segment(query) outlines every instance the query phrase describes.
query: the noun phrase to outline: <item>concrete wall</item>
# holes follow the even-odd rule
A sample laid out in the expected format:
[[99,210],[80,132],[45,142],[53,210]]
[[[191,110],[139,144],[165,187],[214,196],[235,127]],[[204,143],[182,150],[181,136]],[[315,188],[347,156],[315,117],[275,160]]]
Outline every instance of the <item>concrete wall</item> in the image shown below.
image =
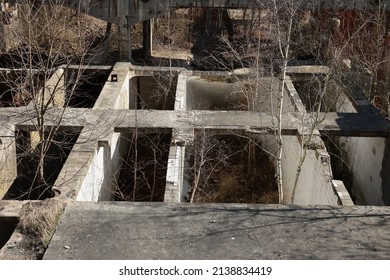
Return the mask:
[[389,145],[388,139],[382,138],[347,137],[346,137],[339,137],[339,147],[345,152],[346,162],[352,175],[353,185],[352,191],[356,198],[356,204],[375,205],[384,205],[386,200],[388,206],[390,202],[389,190],[390,188],[390,177],[386,174],[390,172]]
[[90,201],[97,202],[99,198],[102,185],[104,178],[104,147],[98,147],[94,155],[93,161],[90,165],[87,173],[79,191],[76,198],[77,201]]
[[4,196],[15,179],[17,175],[16,149],[15,142],[15,138],[12,130],[5,133],[9,135],[4,135],[4,132],[0,137],[0,201]]
[[[128,63],[120,63],[116,63],[109,76],[108,80],[105,84],[99,96],[94,105],[93,109],[124,109],[129,107],[129,80],[130,76],[129,65]],[[117,79],[113,79],[115,75]]]
[[167,170],[166,187],[165,191],[164,202],[173,203],[182,202],[184,201],[184,197],[187,193],[188,186],[185,184],[184,179],[185,154],[186,149],[183,145],[183,147],[179,146],[170,146],[169,156]]
[[[61,172],[55,184],[54,190],[62,195],[82,201],[89,201],[110,200],[112,196],[112,191],[111,184],[113,177],[112,169],[115,171],[120,161],[115,155],[119,140],[119,134],[114,132],[99,131],[99,127],[93,128],[87,127],[82,130],[79,138],[63,167]],[[111,73],[92,109],[127,109],[129,105],[129,78],[130,72],[128,63],[117,63]],[[116,79],[111,79],[112,75],[116,75]]]
[[[53,74],[45,84],[44,95],[44,104],[49,104],[49,106],[59,107],[63,107],[65,103],[65,80],[64,71],[66,71],[62,68],[58,68]],[[33,102],[32,100],[28,105],[28,107],[32,108],[38,105]],[[43,90],[40,90],[39,95],[43,94]]]
[[119,175],[120,177],[120,170],[123,163],[123,158],[126,154],[129,148],[129,139],[130,139],[128,135],[118,133],[114,133],[114,135],[112,136],[110,145],[111,149],[110,158],[106,160],[108,160],[109,168],[108,170],[109,174],[106,181],[104,182],[103,191],[100,200],[104,201],[113,200],[113,195],[116,189],[119,189],[118,180]]
[[209,110],[215,107],[219,107],[224,104],[227,103],[234,89],[234,85],[223,81],[213,81],[198,77],[188,77],[187,83],[187,87],[186,106],[188,110]]
[[287,204],[310,205],[338,205],[339,199],[337,193],[332,184],[332,175],[329,154],[323,149],[306,149],[306,153],[302,148],[301,142],[297,136],[283,136],[283,156],[282,165],[284,202]]
[[187,110],[186,109],[187,103],[187,76],[182,74],[179,74],[178,79],[176,93],[175,97],[175,101],[174,110],[183,111]]
[[[390,174],[390,152],[389,139],[376,137],[340,137],[336,139],[338,146],[343,152],[345,157],[344,159],[352,176],[352,190],[356,204],[371,205],[390,205]],[[340,112],[357,112],[351,101],[344,97],[340,96],[339,99],[343,101],[338,103],[338,108]]]

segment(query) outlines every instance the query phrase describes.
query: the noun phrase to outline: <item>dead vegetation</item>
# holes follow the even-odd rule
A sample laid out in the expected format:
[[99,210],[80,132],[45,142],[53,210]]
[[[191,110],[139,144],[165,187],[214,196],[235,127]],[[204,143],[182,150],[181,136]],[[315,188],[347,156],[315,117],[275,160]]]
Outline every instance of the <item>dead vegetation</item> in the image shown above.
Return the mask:
[[23,204],[20,213],[19,222],[11,237],[0,251],[0,259],[17,260],[29,260],[42,259],[44,253],[54,233],[65,206],[65,202],[56,198],[39,201],[30,201]]
[[190,160],[187,168],[190,175],[189,180],[192,188],[189,200],[193,202],[220,203],[245,203],[278,204],[278,189],[275,180],[275,171],[274,166],[266,154],[261,148],[259,144],[246,137],[230,135],[219,135],[208,132],[198,131],[194,146],[194,155]]
[[42,257],[54,233],[64,208],[64,202],[57,199],[47,199],[47,200],[36,202],[28,202],[24,204],[21,212],[19,226],[18,226],[24,235],[24,239],[21,245],[26,251],[30,251],[31,254],[36,254],[36,258],[38,259]]
[[167,167],[171,137],[171,133],[146,133],[139,132],[126,136],[128,143],[127,153],[123,158],[123,163],[119,172],[119,176],[117,184],[118,188],[114,188],[114,200],[119,201],[130,201],[163,202],[164,200]]

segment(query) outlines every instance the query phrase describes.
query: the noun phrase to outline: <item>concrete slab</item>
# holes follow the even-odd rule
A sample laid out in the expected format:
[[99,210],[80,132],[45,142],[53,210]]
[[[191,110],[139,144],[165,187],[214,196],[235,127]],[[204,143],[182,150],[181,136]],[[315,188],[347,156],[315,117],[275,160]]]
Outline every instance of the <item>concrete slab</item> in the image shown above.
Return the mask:
[[305,207],[274,205],[203,204],[125,203],[72,203],[68,205],[44,258],[49,259],[390,259],[390,207]]

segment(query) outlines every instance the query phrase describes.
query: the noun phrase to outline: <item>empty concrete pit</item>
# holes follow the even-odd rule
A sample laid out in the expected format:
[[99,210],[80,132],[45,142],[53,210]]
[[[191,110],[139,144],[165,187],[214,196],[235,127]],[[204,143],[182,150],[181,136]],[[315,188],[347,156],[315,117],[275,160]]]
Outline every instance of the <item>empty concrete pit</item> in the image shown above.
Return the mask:
[[313,75],[307,75],[305,79],[301,80],[297,80],[294,82],[294,86],[307,111],[310,112],[317,112],[319,108],[320,111],[326,111],[325,105],[323,101],[323,82],[320,78]]
[[177,86],[177,76],[169,73],[162,73],[157,75],[151,76],[137,76],[130,79],[130,109],[144,109],[167,110],[174,110],[176,88]]
[[15,131],[16,148],[17,170],[17,176],[5,195],[4,199],[24,200],[29,199],[33,200],[49,198],[55,196],[51,189],[62,168],[80,133],[80,130],[66,131],[57,132],[51,137],[50,132],[46,132],[44,141],[38,139],[40,138],[36,131],[22,130]]
[[272,204],[279,203],[278,199],[278,188],[275,179],[275,167],[261,147],[262,143],[257,139],[248,135],[226,131],[208,130],[195,130],[195,136],[194,145],[188,149],[187,163],[185,175],[190,188],[187,200],[191,202],[224,203],[253,203]]
[[166,177],[170,145],[172,134],[170,130],[163,131],[146,132],[138,131],[131,133],[126,133],[122,134],[118,144],[121,145],[123,153],[120,158],[121,162],[119,168],[116,172],[116,176],[114,180],[113,193],[113,200],[120,201],[141,201],[160,202],[164,201],[164,197],[166,182]]
[[325,81],[325,77],[317,75],[311,74],[304,74],[300,76],[294,75],[293,78],[294,82],[294,86],[307,111],[310,112],[333,112],[342,111],[345,106],[349,103],[346,90],[337,80],[331,78]]
[[96,69],[65,69],[65,75],[66,93],[64,102],[64,106],[72,107],[77,108],[92,108],[97,100],[110,73],[110,70]]
[[332,164],[333,177],[343,181],[351,197],[356,205],[390,205],[389,179],[390,178],[387,171],[390,163],[389,156],[389,143],[388,139],[379,137],[332,137],[324,140],[331,156]]
[[188,110],[248,110],[249,98],[246,91],[238,84],[230,82],[227,77],[221,76],[223,77],[209,77],[205,78],[197,77],[189,77],[187,81],[187,94],[186,98],[187,102],[186,106]]

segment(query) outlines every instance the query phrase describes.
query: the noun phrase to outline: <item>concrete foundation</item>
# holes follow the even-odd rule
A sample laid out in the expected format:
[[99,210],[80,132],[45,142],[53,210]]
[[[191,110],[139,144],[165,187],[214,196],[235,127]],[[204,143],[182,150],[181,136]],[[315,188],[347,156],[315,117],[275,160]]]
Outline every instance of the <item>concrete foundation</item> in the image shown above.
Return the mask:
[[[390,125],[375,110],[365,96],[344,80],[354,83],[347,74],[338,81],[330,81],[325,92],[322,83],[331,68],[321,65],[289,65],[286,70],[287,78],[280,74],[281,62],[264,60],[265,67],[235,69],[230,72],[194,71],[199,61],[183,60],[184,50],[174,60],[174,49],[169,49],[169,65],[181,65],[185,67],[163,67],[165,60],[152,57],[152,35],[150,19],[180,7],[218,8],[229,37],[233,35],[233,28],[226,9],[246,8],[255,1],[101,1],[82,7],[83,11],[117,25],[119,29],[120,53],[131,61],[132,39],[137,39],[146,63],[160,62],[159,66],[138,66],[133,62],[119,62],[113,66],[98,66],[107,56],[107,44],[86,58],[88,66],[67,65],[58,68],[46,83],[43,99],[48,106],[44,118],[48,129],[55,127],[56,142],[63,143],[61,135],[77,132],[77,141],[67,148],[62,165],[48,164],[47,170],[56,169],[48,183],[57,199],[70,202],[45,259],[62,258],[97,258],[90,244],[116,254],[120,246],[124,255],[149,258],[291,258],[374,258],[387,257],[382,240],[376,237],[382,234],[388,212],[377,207],[355,207],[353,198],[357,204],[390,205],[390,145]],[[28,149],[37,149],[41,141],[35,127],[37,116],[33,102],[17,108],[8,107],[0,109],[0,200],[18,176],[18,147],[16,134],[22,131],[28,139]],[[206,187],[201,190],[208,196],[222,189],[247,190],[254,198],[269,181],[274,183],[281,177],[281,184],[275,187],[276,200],[244,200],[234,191],[234,200],[199,200],[205,204],[188,203],[195,185],[194,167],[197,156],[209,148],[215,164],[206,171]],[[325,138],[337,142],[352,177],[353,188],[333,174],[331,158],[333,151],[326,147]],[[135,244],[114,246],[106,242],[108,234],[117,241],[125,239]],[[114,216],[135,222],[129,227],[117,224],[112,226]],[[143,39],[132,36],[133,24],[142,25]],[[250,173],[245,164],[259,171],[262,163],[273,170],[270,174],[261,171]],[[210,147],[200,146],[202,131],[209,133]],[[332,250],[331,242],[353,253],[349,256],[345,250]],[[145,232],[159,233],[143,243]],[[166,224],[174,231],[160,232]],[[268,38],[255,38],[269,46]],[[261,230],[253,228],[253,223],[264,225]],[[366,251],[355,252],[356,243]],[[258,180],[259,173],[267,178],[267,182]],[[204,228],[205,217],[213,217]],[[257,239],[261,250],[252,246]],[[372,227],[367,230],[366,224],[378,226],[378,230]],[[279,104],[282,90],[284,94],[283,104]],[[147,225],[138,231],[136,224]],[[267,16],[264,8],[258,16]],[[5,208],[0,206],[0,219]],[[354,1],[361,6],[372,5]],[[74,83],[81,77],[83,84]],[[68,5],[77,8],[73,0]],[[351,237],[351,230],[359,234]],[[102,228],[111,229],[106,234]],[[225,157],[234,159],[230,163]]]
[[[304,149],[302,138],[295,136],[284,136],[283,179],[284,203],[303,205],[335,205],[342,204],[339,193],[334,187],[329,157],[323,145]],[[82,157],[87,165],[82,168],[85,178],[75,190],[77,200],[92,201],[109,200],[113,199],[113,188],[118,187],[119,171],[124,164],[123,157],[129,147],[129,135],[112,131],[106,131],[104,138],[95,131],[93,134],[103,145],[88,147],[88,153],[83,149],[79,151],[74,149],[68,159],[75,157],[79,163]],[[155,77],[166,77],[166,73],[157,70],[144,68],[140,72],[136,66],[132,69],[125,66],[127,64],[119,63],[113,69],[93,109],[104,108],[135,108],[142,104],[149,106],[147,100],[153,100],[155,87],[159,85]],[[182,202],[188,200],[188,193],[191,188],[185,169],[185,165],[194,139],[193,129],[183,127],[179,125],[172,135],[171,145],[167,167],[164,201],[169,202]],[[197,86],[202,88],[202,82],[197,85],[197,81],[203,81],[207,84],[207,77],[203,76],[201,78],[194,73],[179,74],[176,72],[174,79],[175,98],[174,109],[185,120],[187,111],[193,109],[192,97]],[[261,144],[268,153],[273,163],[279,147],[273,135],[254,134]],[[215,74],[210,73],[210,80],[214,80],[221,93],[221,98],[212,98],[209,93],[203,96],[211,102],[220,101],[224,104],[226,96],[224,93],[228,88],[233,89],[232,84],[226,81],[226,77],[218,75],[220,81],[215,81]],[[292,94],[285,110],[291,110],[303,105],[296,105]],[[73,165],[73,160],[68,161],[63,168]],[[87,133],[91,138],[91,133],[85,127],[82,134]],[[342,183],[339,189],[344,190]],[[110,78],[115,77],[114,82]],[[113,92],[117,93],[113,96]]]

